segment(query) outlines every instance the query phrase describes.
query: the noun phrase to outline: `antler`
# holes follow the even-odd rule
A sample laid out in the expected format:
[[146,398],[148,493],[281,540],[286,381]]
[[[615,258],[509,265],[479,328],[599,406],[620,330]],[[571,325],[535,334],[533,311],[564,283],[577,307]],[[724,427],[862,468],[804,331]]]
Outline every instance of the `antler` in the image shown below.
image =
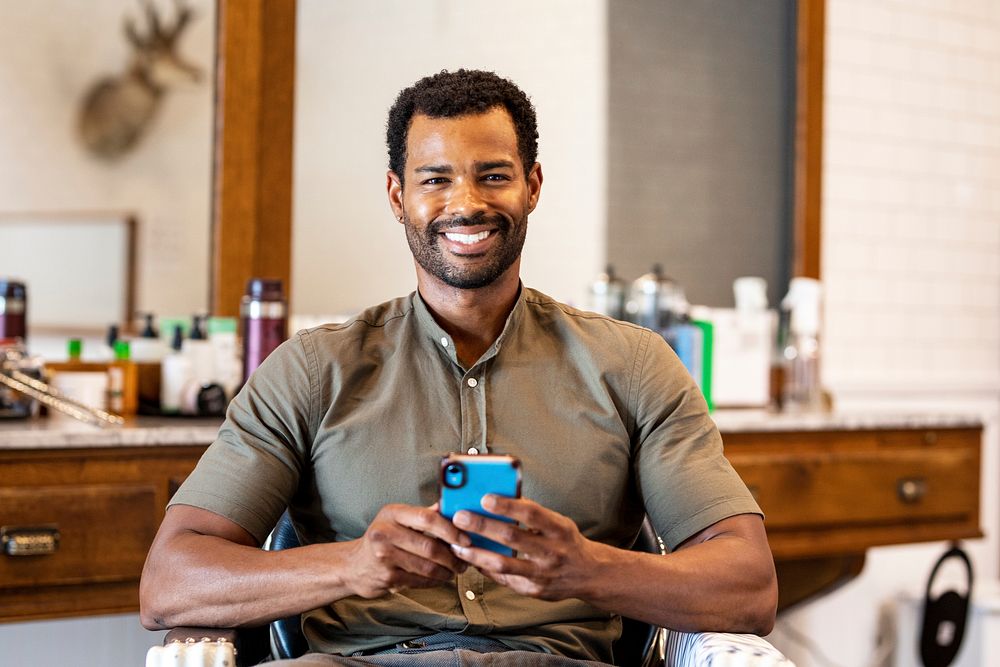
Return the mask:
[[127,16],[124,21],[124,27],[127,38],[135,48],[141,50],[148,49],[158,44],[171,47],[195,14],[192,9],[181,0],[175,0],[176,18],[171,28],[165,29],[155,6],[150,0],[142,0],[143,9],[145,14],[148,27],[147,35],[141,35],[136,27],[135,22],[131,16]]
[[190,21],[194,14],[190,6],[185,4],[183,0],[175,0],[174,4],[176,9],[177,18],[169,34],[169,40],[172,42],[178,37]]

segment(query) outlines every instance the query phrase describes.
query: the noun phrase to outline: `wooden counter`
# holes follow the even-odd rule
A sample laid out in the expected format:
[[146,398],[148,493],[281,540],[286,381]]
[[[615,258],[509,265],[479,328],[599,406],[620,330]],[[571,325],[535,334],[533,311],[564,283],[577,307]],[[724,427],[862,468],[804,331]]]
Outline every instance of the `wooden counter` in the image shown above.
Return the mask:
[[715,418],[724,437],[726,455],[752,491],[766,515],[767,532],[779,577],[779,610],[841,585],[861,572],[866,550],[875,546],[981,537],[979,516],[982,425],[975,419],[930,415],[863,415],[801,416],[724,413]]
[[[780,416],[734,411],[714,415],[725,439],[727,456],[750,487],[766,513],[768,534],[779,572],[780,605],[784,608],[843,582],[861,571],[866,549],[879,545],[979,537],[980,423],[963,417],[886,415]],[[0,554],[0,622],[137,611],[138,583],[145,556],[171,494],[192,469],[217,430],[218,421],[140,419],[120,429],[68,428],[42,422],[0,422],[0,526],[8,536],[19,539],[21,548],[52,550],[48,554],[19,556]]]
[[[218,422],[174,420],[140,420],[122,429],[100,429],[82,424],[57,427],[42,420],[34,422],[0,422],[0,530],[6,539],[0,558],[0,622],[131,612],[138,609],[138,581],[147,552],[171,494],[192,469],[217,430]],[[48,553],[19,556],[8,554],[9,541],[16,541],[18,549],[34,548]]]

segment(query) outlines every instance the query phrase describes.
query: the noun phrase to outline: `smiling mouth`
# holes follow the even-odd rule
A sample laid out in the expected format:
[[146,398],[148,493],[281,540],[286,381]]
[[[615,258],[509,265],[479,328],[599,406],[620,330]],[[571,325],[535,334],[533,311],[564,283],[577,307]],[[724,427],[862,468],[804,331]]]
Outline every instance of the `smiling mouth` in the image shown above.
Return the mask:
[[472,245],[488,238],[494,230],[484,230],[474,234],[465,234],[450,232],[444,232],[444,236],[450,241],[466,245]]

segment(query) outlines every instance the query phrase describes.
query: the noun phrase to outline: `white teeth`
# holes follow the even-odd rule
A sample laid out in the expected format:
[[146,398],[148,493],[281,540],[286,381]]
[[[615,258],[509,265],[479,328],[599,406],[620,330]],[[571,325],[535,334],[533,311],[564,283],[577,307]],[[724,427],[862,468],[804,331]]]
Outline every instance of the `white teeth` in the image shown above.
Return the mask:
[[490,232],[489,229],[476,234],[466,234],[450,233],[446,232],[445,235],[449,240],[464,244],[473,244],[485,239],[489,236]]

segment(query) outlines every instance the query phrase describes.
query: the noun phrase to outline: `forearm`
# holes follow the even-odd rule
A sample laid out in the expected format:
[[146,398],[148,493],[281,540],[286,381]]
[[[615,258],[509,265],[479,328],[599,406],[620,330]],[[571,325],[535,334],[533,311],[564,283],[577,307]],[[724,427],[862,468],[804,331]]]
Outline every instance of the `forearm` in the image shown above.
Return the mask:
[[264,551],[252,546],[234,543],[223,538],[191,532],[184,532],[170,536],[170,543],[152,552],[144,570],[140,588],[140,616],[142,624],[149,629],[183,626],[232,627],[259,625],[271,620],[319,607],[352,594],[343,575],[351,543],[315,545],[279,551]]
[[777,599],[777,588],[772,558],[766,548],[738,536],[723,536],[697,543],[665,556],[620,550],[601,545],[596,554],[595,576],[589,579],[584,597],[597,606],[622,615],[680,631],[716,631],[767,634],[773,626]]

